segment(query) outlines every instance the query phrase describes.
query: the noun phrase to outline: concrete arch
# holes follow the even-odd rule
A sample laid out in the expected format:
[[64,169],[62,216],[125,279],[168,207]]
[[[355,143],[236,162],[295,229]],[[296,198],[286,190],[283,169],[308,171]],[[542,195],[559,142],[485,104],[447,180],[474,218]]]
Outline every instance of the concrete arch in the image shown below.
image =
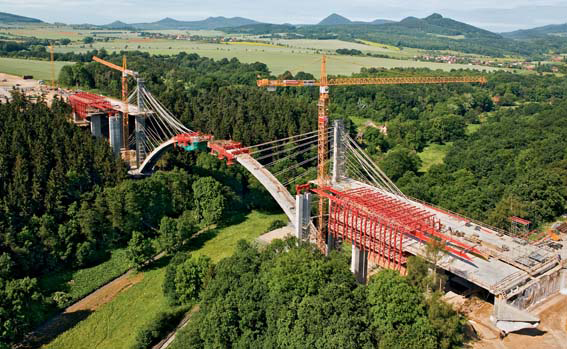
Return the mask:
[[[293,197],[287,190],[273,175],[251,156],[247,154],[240,154],[235,159],[256,178],[268,191],[289,218],[291,222],[295,222],[295,201]],[[165,151],[174,146],[176,140],[170,139],[153,150],[146,158],[138,170],[129,171],[132,176],[148,175],[151,174],[152,169]]]
[[153,168],[157,162],[168,148],[173,147],[176,141],[173,138],[161,144],[157,147],[149,154],[147,156],[144,161],[139,168],[130,172],[131,175],[146,175],[150,174]]

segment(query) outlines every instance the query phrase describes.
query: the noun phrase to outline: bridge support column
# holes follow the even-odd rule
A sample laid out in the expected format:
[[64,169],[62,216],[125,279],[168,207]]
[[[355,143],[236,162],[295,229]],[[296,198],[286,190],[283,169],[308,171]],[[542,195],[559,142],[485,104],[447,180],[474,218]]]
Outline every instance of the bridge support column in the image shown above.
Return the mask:
[[145,140],[145,115],[135,115],[135,122],[136,156],[136,166],[138,169],[146,157]]
[[338,119],[334,121],[334,129],[333,146],[332,157],[333,155],[332,164],[333,164],[332,171],[332,183],[335,184],[345,177],[345,148],[343,140],[344,140],[344,125],[343,120]]
[[296,195],[296,208],[295,213],[296,213],[294,225],[295,227],[295,237],[301,240],[305,239],[309,234],[310,212],[311,194],[309,193],[302,194]]
[[354,244],[352,244],[351,267],[351,271],[355,276],[356,280],[361,283],[365,283],[367,275],[368,269],[368,252],[360,249]]
[[114,154],[118,157],[120,156],[120,152],[122,145],[122,115],[118,114],[109,117],[109,140],[111,148]]
[[100,114],[95,114],[90,116],[90,127],[92,136],[99,138],[102,136],[102,123],[101,118],[102,120],[102,115]]
[[136,165],[138,169],[144,160],[146,155],[145,148],[145,115],[144,113],[145,109],[143,97],[144,84],[144,80],[140,78],[137,78],[138,93],[137,94],[138,114],[135,118],[136,159]]

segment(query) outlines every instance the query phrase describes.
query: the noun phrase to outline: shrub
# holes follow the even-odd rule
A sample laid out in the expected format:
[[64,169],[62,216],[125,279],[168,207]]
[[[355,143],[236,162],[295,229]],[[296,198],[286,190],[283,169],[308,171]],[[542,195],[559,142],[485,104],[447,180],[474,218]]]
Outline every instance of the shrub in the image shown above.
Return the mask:
[[150,348],[166,336],[169,332],[173,331],[188,310],[188,307],[182,307],[172,311],[159,313],[144,327],[139,330],[136,335],[135,342],[131,349],[143,349]]
[[268,232],[285,227],[286,225],[287,227],[287,223],[282,220],[276,220],[271,223],[267,230]]

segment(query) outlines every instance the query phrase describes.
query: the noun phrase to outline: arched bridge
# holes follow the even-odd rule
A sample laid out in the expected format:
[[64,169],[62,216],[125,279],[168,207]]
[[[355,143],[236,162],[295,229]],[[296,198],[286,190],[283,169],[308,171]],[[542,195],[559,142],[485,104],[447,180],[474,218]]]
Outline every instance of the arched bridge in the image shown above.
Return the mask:
[[[295,222],[295,200],[286,188],[276,177],[261,164],[249,154],[247,148],[243,148],[240,143],[228,141],[212,141],[207,144],[207,148],[211,149],[213,153],[221,159],[225,159],[232,164],[235,160],[247,170],[260,182],[276,201],[290,220],[291,222]],[[132,176],[150,175],[156,164],[166,151],[174,147],[180,147],[187,150],[202,149],[206,149],[205,147],[198,144],[212,138],[207,135],[203,135],[198,133],[179,135],[168,140],[153,149],[153,150],[145,159],[139,168],[129,172]],[[191,138],[190,141],[184,141],[187,137]]]

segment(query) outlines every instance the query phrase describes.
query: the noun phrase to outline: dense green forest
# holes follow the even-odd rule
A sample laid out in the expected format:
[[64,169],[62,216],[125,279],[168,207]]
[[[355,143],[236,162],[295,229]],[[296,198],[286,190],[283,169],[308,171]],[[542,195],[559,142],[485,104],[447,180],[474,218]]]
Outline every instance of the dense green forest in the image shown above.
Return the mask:
[[[414,259],[410,262],[410,275],[404,278],[394,271],[384,270],[371,277],[367,286],[358,284],[349,269],[348,256],[335,252],[326,257],[312,245],[291,239],[285,241],[277,240],[262,250],[242,240],[234,254],[213,266],[204,258],[195,259],[185,255],[172,265],[163,289],[182,304],[198,301],[201,308],[174,342],[174,348],[411,348],[457,348],[463,341],[463,320],[450,307],[439,299],[440,295],[431,288],[432,282],[423,261]],[[188,278],[194,287],[177,287],[187,283]]]
[[106,187],[120,183],[124,176],[124,166],[116,161],[104,142],[95,141],[92,137],[68,122],[69,105],[55,99],[51,110],[44,103],[33,103],[16,94],[12,102],[0,104],[0,201],[0,343],[5,344],[21,338],[33,322],[41,319],[45,307],[48,303],[38,286],[36,276],[67,266],[84,266],[97,259],[103,250],[105,230],[93,215],[90,207],[95,193]]

